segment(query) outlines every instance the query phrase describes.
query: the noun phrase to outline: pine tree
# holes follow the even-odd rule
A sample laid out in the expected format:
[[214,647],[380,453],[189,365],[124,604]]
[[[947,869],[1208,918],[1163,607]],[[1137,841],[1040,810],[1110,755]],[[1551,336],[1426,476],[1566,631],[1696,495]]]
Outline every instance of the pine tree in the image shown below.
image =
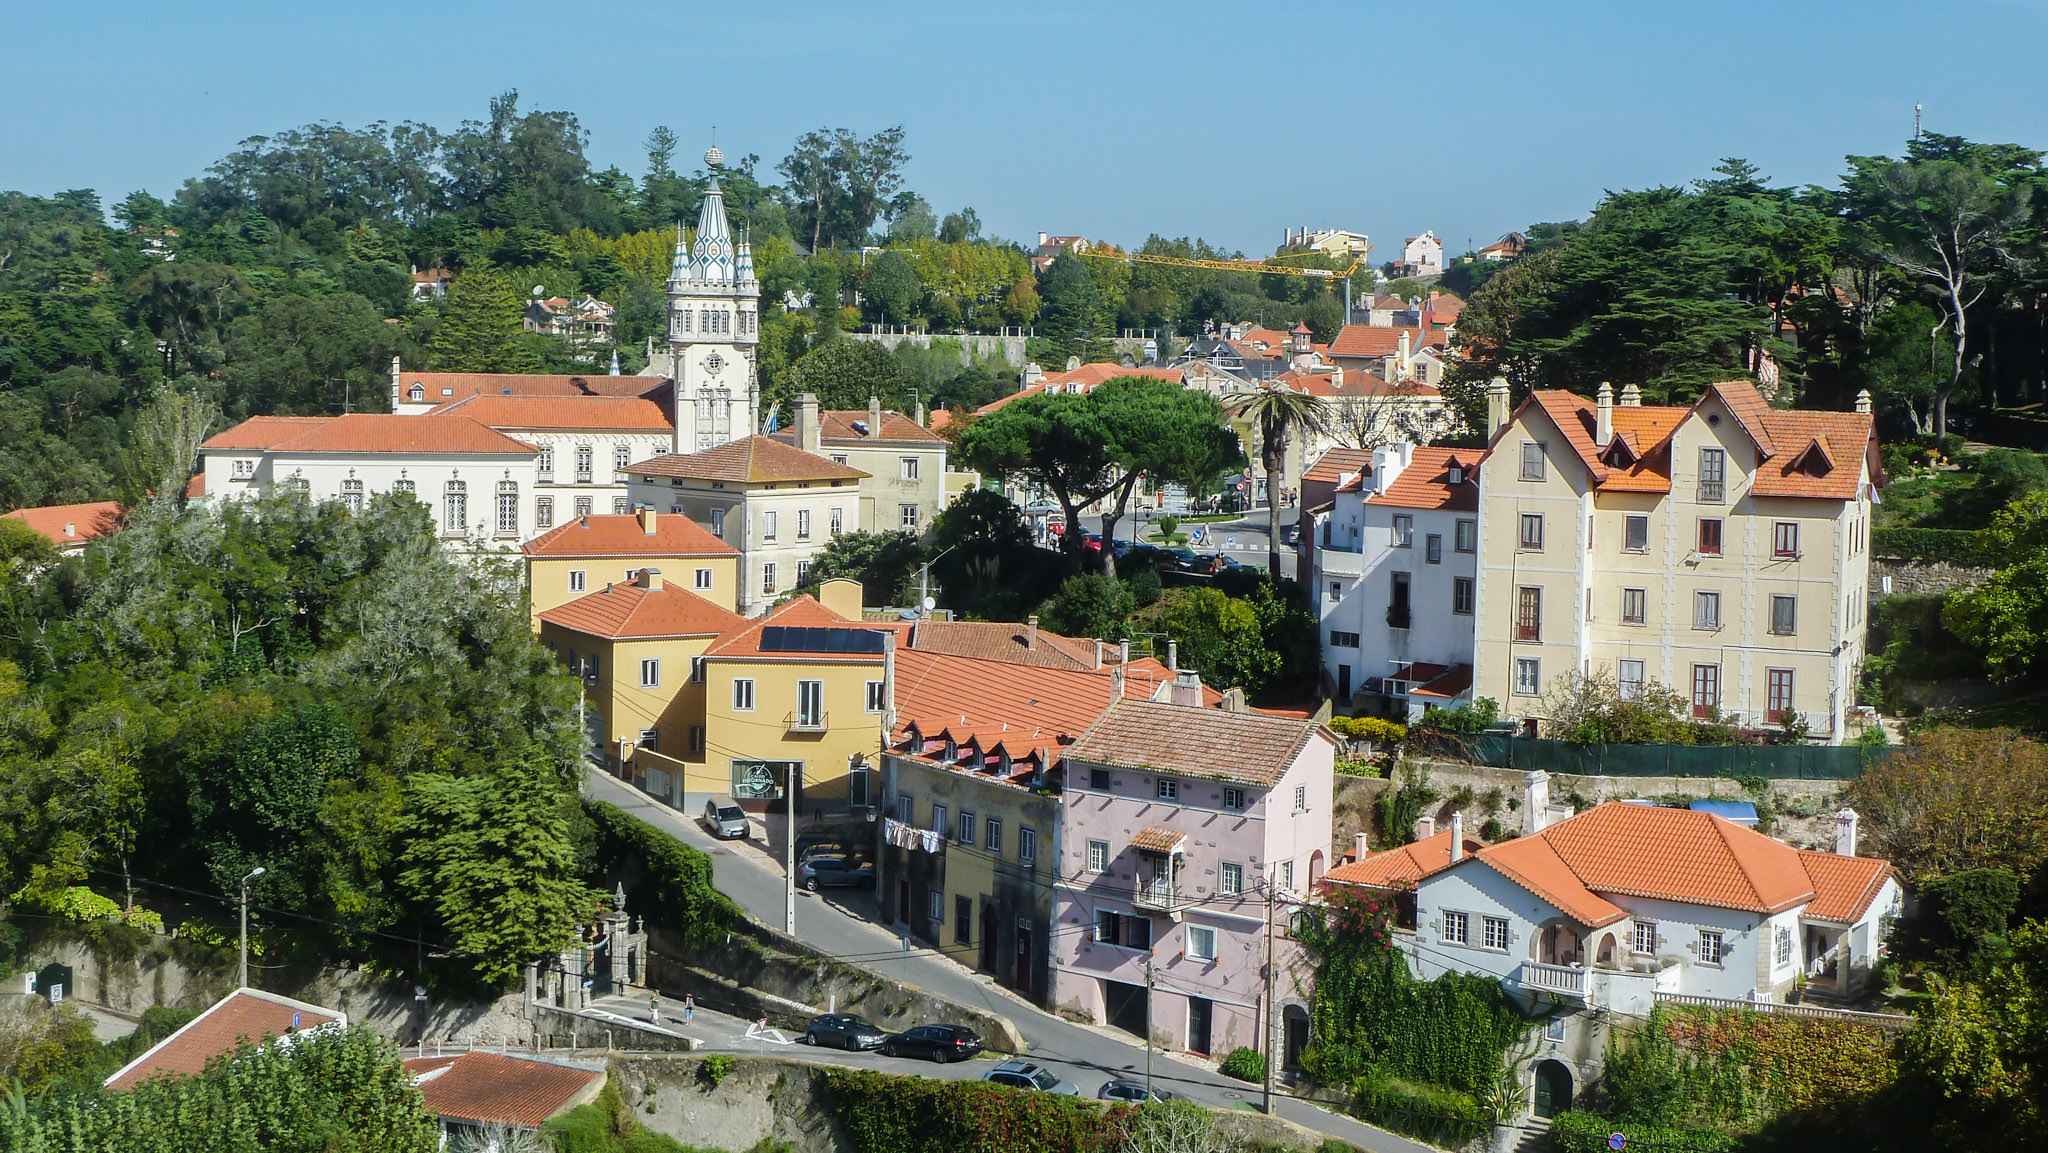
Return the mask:
[[520,296],[504,274],[486,262],[471,266],[450,283],[446,305],[431,340],[437,369],[444,371],[501,372],[530,372],[539,366],[523,339],[522,306]]

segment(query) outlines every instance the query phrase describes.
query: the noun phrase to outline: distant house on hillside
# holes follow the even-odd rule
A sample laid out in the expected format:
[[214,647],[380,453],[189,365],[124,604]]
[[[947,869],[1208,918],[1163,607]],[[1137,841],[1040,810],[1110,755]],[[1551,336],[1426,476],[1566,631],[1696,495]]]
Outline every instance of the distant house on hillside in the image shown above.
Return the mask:
[[251,988],[237,989],[108,1077],[103,1084],[107,1090],[124,1091],[156,1078],[189,1076],[203,1071],[212,1059],[231,1053],[244,1041],[260,1046],[289,1040],[298,1035],[348,1027],[347,1013]]
[[5,518],[20,520],[45,537],[64,555],[75,555],[83,551],[88,543],[117,531],[122,510],[116,502],[92,502],[88,503],[17,509],[4,514]]

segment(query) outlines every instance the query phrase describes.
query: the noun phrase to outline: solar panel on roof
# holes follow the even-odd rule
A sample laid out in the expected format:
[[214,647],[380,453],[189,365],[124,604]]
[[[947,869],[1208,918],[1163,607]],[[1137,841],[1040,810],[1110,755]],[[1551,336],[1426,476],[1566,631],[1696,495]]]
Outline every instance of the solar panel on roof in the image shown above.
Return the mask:
[[759,647],[762,652],[797,652],[879,654],[883,652],[883,633],[865,629],[809,626],[769,626],[763,627]]

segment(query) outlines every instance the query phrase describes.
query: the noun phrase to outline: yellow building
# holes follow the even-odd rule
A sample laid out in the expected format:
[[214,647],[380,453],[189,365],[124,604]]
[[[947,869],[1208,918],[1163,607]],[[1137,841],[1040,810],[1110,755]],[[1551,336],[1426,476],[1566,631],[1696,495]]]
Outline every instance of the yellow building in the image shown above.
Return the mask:
[[817,397],[807,392],[797,399],[788,431],[776,434],[776,439],[866,474],[860,485],[858,527],[865,531],[922,533],[958,490],[949,485],[966,480],[965,488],[978,485],[978,475],[967,479],[947,472],[948,441],[907,415],[883,409],[878,399],[871,398],[868,410],[820,410]]
[[1691,406],[1644,406],[1631,384],[1617,403],[1604,383],[1595,403],[1563,391],[1538,391],[1510,415],[1504,381],[1490,395],[1491,446],[1481,466],[1474,694],[1499,700],[1505,717],[1540,717],[1560,678],[1587,674],[1612,679],[1626,696],[1655,681],[1686,697],[1698,717],[1718,712],[1745,726],[1760,727],[1802,720],[1816,738],[1841,741],[1863,658],[1872,504],[1883,480],[1867,393],[1851,413],[1772,409],[1752,384],[1740,381],[1714,384]]
[[638,570],[651,567],[663,571],[666,587],[682,588],[731,612],[737,606],[739,552],[685,516],[644,508],[632,515],[593,515],[576,518],[522,545],[527,560],[528,588],[533,627],[538,631],[543,613],[613,583],[631,581]]
[[871,805],[872,781],[887,729],[888,683],[898,634],[909,627],[861,622],[859,582],[825,581],[818,598],[800,596],[721,635],[704,651],[706,759],[710,772],[723,775],[718,788],[747,803],[775,798],[786,779],[797,782],[798,801],[804,812],[854,811]]
[[[706,687],[698,660],[713,641],[746,622],[726,608],[669,583],[657,568],[642,568],[632,582],[616,582],[540,613],[539,638],[563,663],[585,675],[585,730],[608,763],[631,762],[635,749],[652,751],[668,761],[704,764]],[[690,779],[674,792],[679,796],[699,783]],[[699,791],[722,792],[722,785]]]

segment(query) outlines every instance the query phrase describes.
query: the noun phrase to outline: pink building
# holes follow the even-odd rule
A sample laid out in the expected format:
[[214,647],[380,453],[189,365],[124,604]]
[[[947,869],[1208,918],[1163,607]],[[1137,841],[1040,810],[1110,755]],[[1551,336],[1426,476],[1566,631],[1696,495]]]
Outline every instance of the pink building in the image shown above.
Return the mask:
[[1286,933],[1294,904],[1305,899],[1326,869],[1331,841],[1335,737],[1313,720],[1122,699],[1068,749],[1055,905],[1055,1003],[1142,1036],[1149,1016],[1154,1041],[1187,1052],[1219,1055],[1241,1045],[1267,1050],[1266,954],[1269,898],[1276,928],[1274,998],[1283,1016],[1288,1064],[1307,1038],[1306,989],[1297,987],[1298,949]]

